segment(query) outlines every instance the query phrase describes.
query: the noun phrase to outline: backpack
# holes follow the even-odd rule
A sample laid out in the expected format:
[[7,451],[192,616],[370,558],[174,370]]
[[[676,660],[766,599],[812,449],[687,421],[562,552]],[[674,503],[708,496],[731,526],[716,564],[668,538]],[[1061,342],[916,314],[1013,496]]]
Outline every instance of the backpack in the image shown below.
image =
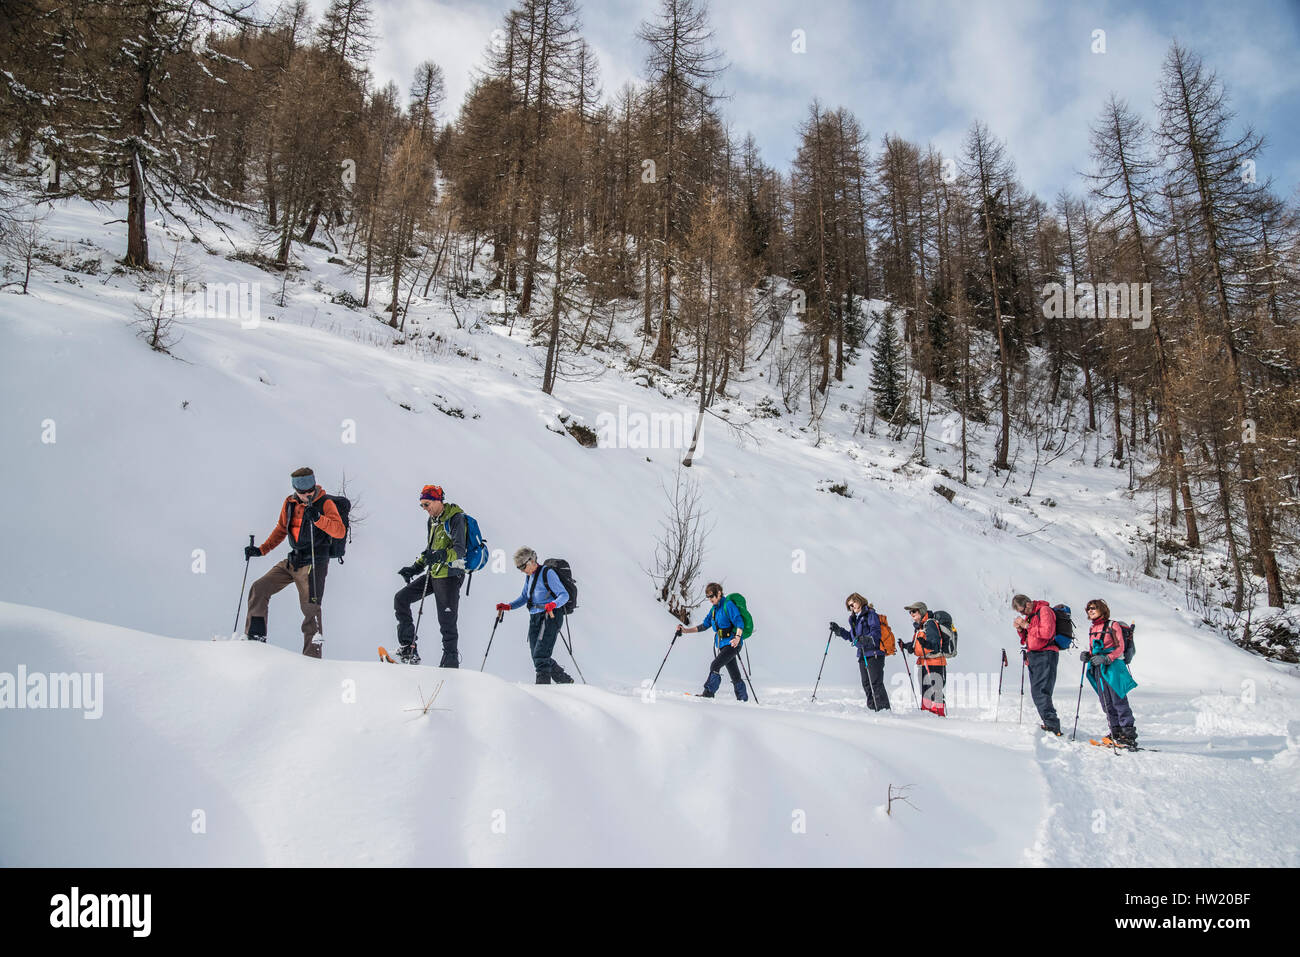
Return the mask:
[[957,653],[957,632],[951,615],[945,611],[934,611],[929,614],[940,631],[940,646],[939,655],[943,657],[955,657]]
[[543,577],[547,568],[551,569],[556,573],[569,596],[569,600],[560,610],[567,615],[572,613],[578,607],[577,596],[577,584],[572,575],[571,567],[567,561],[561,558],[548,558],[542,564],[543,571],[539,572],[539,577]]
[[1125,646],[1123,656],[1124,663],[1127,665],[1132,661],[1135,654],[1135,648],[1133,636],[1135,629],[1135,624],[1129,624],[1117,620]]
[[[351,503],[349,499],[340,495],[333,495],[326,493],[321,501],[328,500],[334,502],[338,511],[345,529],[345,535],[338,539],[330,539],[328,558],[337,558],[342,565],[346,548],[350,536],[350,511]],[[297,496],[290,496],[286,509],[286,525],[292,528],[293,509],[297,503]]]
[[1059,604],[1053,607],[1056,619],[1056,629],[1055,642],[1061,650],[1067,650],[1075,645],[1073,622],[1069,605]]
[[[483,568],[489,560],[489,553],[477,522],[472,516],[462,510],[460,514],[464,515],[466,522],[466,553],[464,557],[466,571],[470,574]],[[450,539],[452,536],[448,521],[444,525],[444,532]]]
[[881,634],[879,644],[881,650],[887,657],[896,654],[897,647],[896,638],[889,624],[885,615],[877,612],[877,616],[880,624],[880,630]]
[[742,594],[738,593],[733,593],[726,596],[725,600],[730,601],[735,605],[740,612],[743,622],[744,631],[743,640],[751,637],[754,630],[754,622],[752,617],[748,611],[746,601]]

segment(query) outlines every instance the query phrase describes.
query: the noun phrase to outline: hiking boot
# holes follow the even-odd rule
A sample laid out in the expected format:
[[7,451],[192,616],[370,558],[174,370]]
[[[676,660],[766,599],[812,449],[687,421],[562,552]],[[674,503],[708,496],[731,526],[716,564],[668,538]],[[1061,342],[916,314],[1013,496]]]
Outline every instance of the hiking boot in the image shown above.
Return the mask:
[[397,659],[399,663],[412,665],[419,664],[421,660],[415,643],[400,646],[397,655]]
[[250,618],[249,624],[248,633],[245,637],[249,640],[257,640],[266,643],[267,639],[267,629],[266,618],[263,616],[254,616]]
[[1040,730],[1058,736],[1062,736],[1062,733],[1059,728],[1051,728],[1044,724],[1040,724]]
[[450,646],[444,645],[444,650],[439,664],[439,668],[458,669],[459,665],[460,657],[454,646]]
[[552,682],[552,676],[548,673],[538,672],[535,677],[535,685],[550,685]]
[[742,680],[734,682],[734,691],[736,699],[740,701],[748,701],[748,696],[745,682]]
[[1137,739],[1136,728],[1124,728],[1119,730],[1117,741],[1122,746],[1130,750],[1139,750]]
[[712,672],[706,680],[702,694],[700,696],[708,698],[712,698],[720,686],[721,680],[720,674]]
[[556,684],[570,684],[574,683],[573,677],[565,672],[557,666],[552,670],[551,677],[552,682]]

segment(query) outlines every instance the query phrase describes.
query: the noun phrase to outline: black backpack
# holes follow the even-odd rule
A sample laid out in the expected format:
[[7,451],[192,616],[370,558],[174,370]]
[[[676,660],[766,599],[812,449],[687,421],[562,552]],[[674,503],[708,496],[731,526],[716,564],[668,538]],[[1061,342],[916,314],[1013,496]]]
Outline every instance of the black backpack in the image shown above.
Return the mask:
[[1071,609],[1067,605],[1059,604],[1053,607],[1056,621],[1056,633],[1055,638],[1057,646],[1062,650],[1066,650],[1073,646],[1075,640]]
[[[548,558],[542,564],[542,568],[538,574],[538,578],[544,581],[545,569],[551,569],[556,573],[569,597],[568,602],[559,610],[567,615],[572,613],[578,607],[577,598],[577,585],[568,562],[561,558]],[[529,604],[532,605],[532,594],[530,590]],[[536,587],[537,578],[533,584],[533,591]],[[547,585],[548,593],[550,590],[549,585]]]
[[939,654],[944,657],[955,657],[957,653],[957,631],[952,617],[947,611],[930,611],[930,618],[935,624],[940,633],[940,643]]
[[[335,504],[345,529],[345,535],[341,538],[330,540],[328,558],[337,558],[342,565],[347,543],[350,539],[350,500],[343,496],[333,495],[326,493],[324,497]],[[292,526],[293,509],[297,503],[296,496],[291,496],[286,511],[286,525]]]

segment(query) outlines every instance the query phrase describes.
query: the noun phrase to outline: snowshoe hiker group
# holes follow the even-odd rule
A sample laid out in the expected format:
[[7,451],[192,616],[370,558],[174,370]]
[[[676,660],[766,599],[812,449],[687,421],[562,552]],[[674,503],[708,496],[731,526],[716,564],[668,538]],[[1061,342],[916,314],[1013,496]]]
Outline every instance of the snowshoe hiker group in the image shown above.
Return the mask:
[[[275,527],[262,544],[245,547],[246,564],[289,541],[289,554],[250,586],[244,632],[248,639],[266,642],[270,597],[292,584],[298,592],[304,655],[321,658],[323,639],[322,600],[331,557],[343,561],[349,528],[350,501],[324,491],[309,467],[290,473],[291,492],[282,503]],[[392,599],[397,631],[397,662],[419,664],[418,632],[426,599],[433,601],[442,645],[439,668],[460,667],[458,619],[460,596],[473,573],[486,565],[487,549],[476,521],[460,506],[447,500],[441,485],[422,486],[417,503],[426,516],[424,546],[413,562],[397,571],[405,583]],[[951,614],[918,601],[904,606],[912,621],[912,640],[898,642],[887,619],[858,591],[846,597],[847,625],[829,621],[830,634],[847,641],[854,651],[867,708],[873,712],[892,709],[884,678],[885,661],[901,647],[910,685],[914,658],[920,689],[919,708],[946,718],[945,688],[949,660],[957,655],[958,633]],[[574,683],[553,655],[557,640],[563,639],[572,659],[572,646],[565,634],[566,619],[577,607],[577,586],[567,560],[553,558],[541,561],[536,550],[525,545],[514,552],[514,564],[524,577],[521,593],[511,601],[497,602],[493,635],[507,612],[523,607],[528,611],[527,642],[537,685]],[[1109,734],[1094,743],[1137,749],[1135,719],[1127,697],[1136,684],[1127,666],[1134,656],[1133,626],[1113,619],[1106,601],[1096,598],[1087,603],[1088,645],[1081,652],[1080,700],[1084,681],[1090,682],[1109,723]],[[1026,672],[1042,732],[1061,736],[1061,719],[1053,701],[1061,652],[1076,645],[1070,607],[1016,593],[1012,601],[1022,661],[1021,713]],[[713,655],[700,697],[716,697],[725,667],[736,700],[749,701],[754,689],[743,656],[746,642],[754,634],[754,621],[742,593],[728,593],[716,580],[704,588],[710,609],[700,624],[677,624],[673,637],[713,630]]]
[[[1133,626],[1111,619],[1109,606],[1103,599],[1091,599],[1084,608],[1089,620],[1088,645],[1079,653],[1083,668],[1080,679],[1080,702],[1085,678],[1093,686],[1109,725],[1109,733],[1095,744],[1138,750],[1134,715],[1126,697],[1136,685],[1127,666],[1134,656]],[[1024,672],[1029,673],[1032,700],[1041,720],[1040,729],[1055,736],[1062,736],[1059,716],[1053,701],[1060,653],[1076,645],[1071,608],[1063,604],[1052,605],[1044,600],[1035,600],[1018,593],[1011,602],[1017,616],[1013,623],[1020,640],[1022,663],[1022,703]],[[1076,705],[1075,728],[1076,734],[1079,710]]]

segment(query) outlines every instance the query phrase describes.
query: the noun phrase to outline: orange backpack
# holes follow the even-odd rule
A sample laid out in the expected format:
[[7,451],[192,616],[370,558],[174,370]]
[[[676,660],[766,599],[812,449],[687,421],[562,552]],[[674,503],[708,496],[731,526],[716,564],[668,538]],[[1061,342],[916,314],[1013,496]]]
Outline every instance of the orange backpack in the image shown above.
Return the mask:
[[881,649],[887,657],[896,654],[897,649],[895,636],[887,621],[887,617],[883,614],[877,613],[880,624],[881,636],[879,644]]

